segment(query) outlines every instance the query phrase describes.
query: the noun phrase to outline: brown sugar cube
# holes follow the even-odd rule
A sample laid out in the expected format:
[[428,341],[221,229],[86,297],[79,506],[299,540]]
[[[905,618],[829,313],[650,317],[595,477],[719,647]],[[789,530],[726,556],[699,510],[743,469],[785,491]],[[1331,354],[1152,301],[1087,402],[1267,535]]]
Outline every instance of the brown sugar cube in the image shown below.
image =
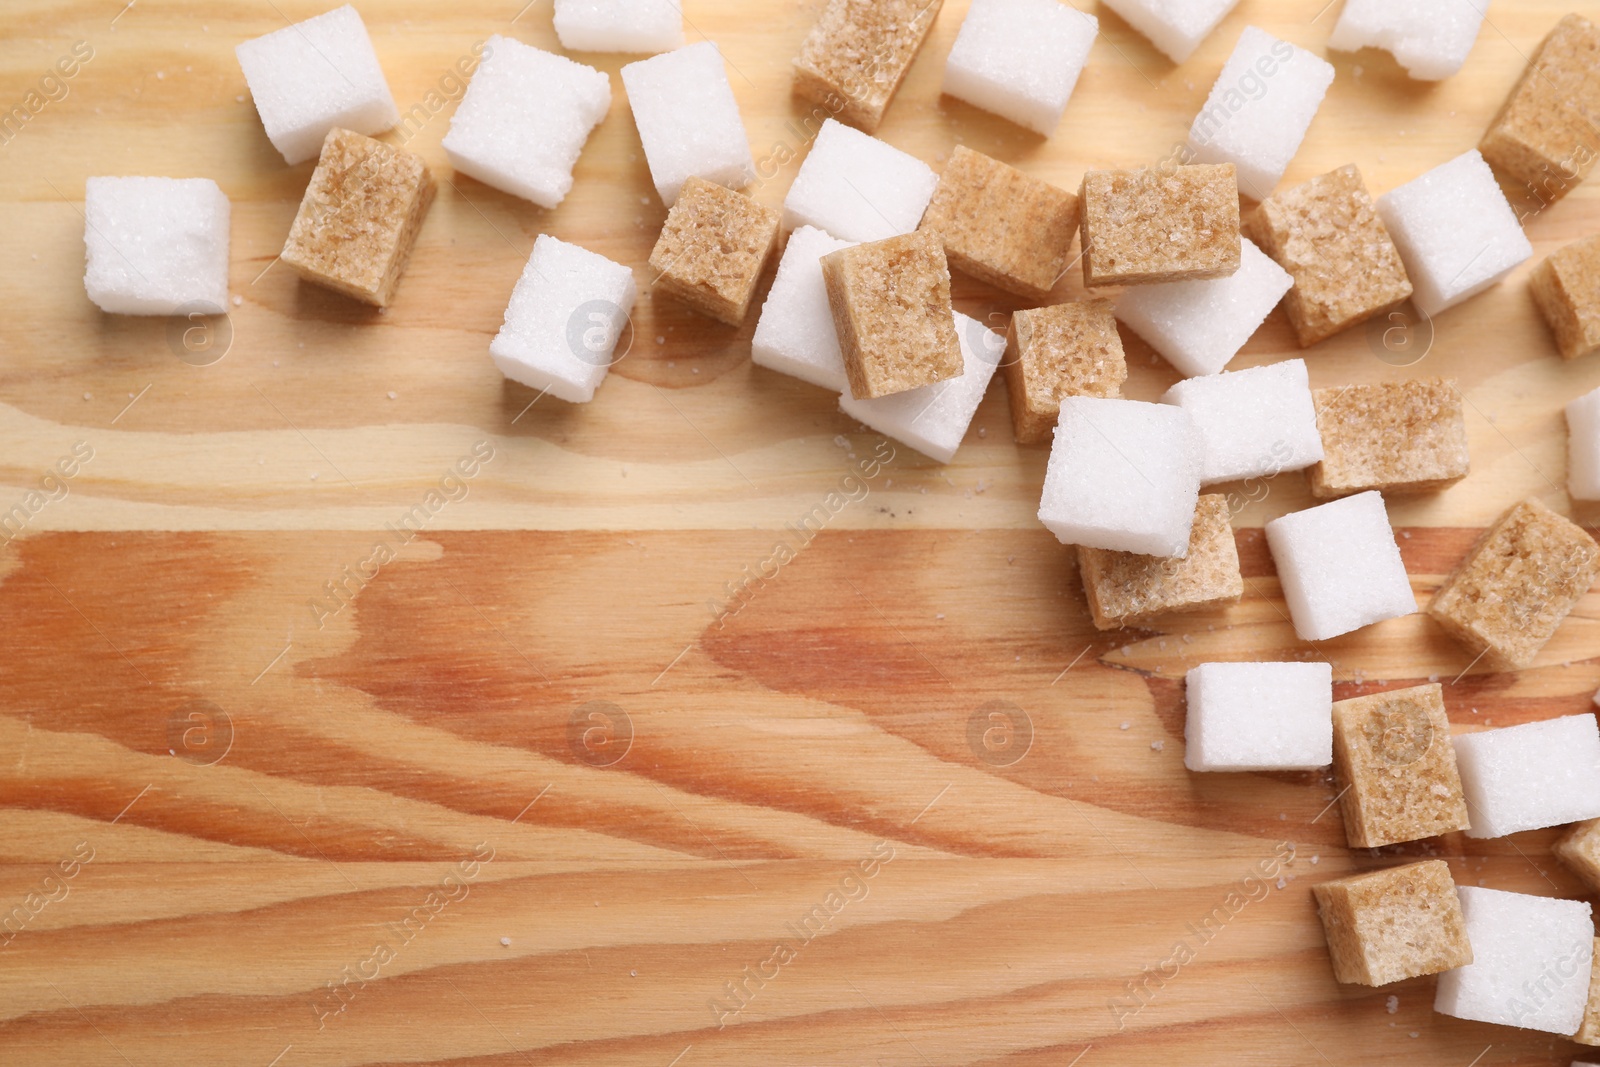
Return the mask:
[[1585,178],[1600,154],[1600,131],[1595,120],[1600,114],[1600,30],[1584,18],[1569,13],[1545,38],[1483,137],[1479,149],[1484,158],[1502,174],[1525,186],[1542,205],[1560,198]]
[[316,167],[292,225],[280,258],[302,278],[379,307],[388,306],[437,187],[420,156],[348,130],[334,128],[326,135]]
[[1285,309],[1302,348],[1307,347],[1397,306],[1411,296],[1412,287],[1398,253],[1355,166],[1347,165],[1266,199],[1245,222],[1250,237],[1295,280],[1285,299]]
[[1600,546],[1583,529],[1531,498],[1510,508],[1489,528],[1448,576],[1430,602],[1426,612],[1471,653],[1485,656],[1494,667],[1516,669],[1528,666],[1600,573]]
[[[1600,967],[1593,967],[1591,971],[1588,998],[1582,1025],[1573,1038],[1575,1042],[1591,1046],[1600,1046]],[[1594,940],[1594,959],[1600,959],[1600,937]]]
[[659,275],[655,285],[697,312],[735,327],[744,321],[762,272],[776,245],[780,219],[778,213],[737,192],[698,177],[690,177],[670,210],[648,264]]
[[1585,881],[1592,890],[1600,891],[1600,818],[1577,823],[1553,845],[1553,852]]
[[1343,386],[1313,390],[1318,426],[1325,457],[1307,470],[1312,496],[1326,500],[1372,489],[1395,494],[1441,489],[1465,477],[1470,467],[1462,399],[1452,380],[1433,378],[1390,383]]
[[1468,828],[1469,820],[1439,683],[1342,700],[1333,704],[1334,768],[1341,787],[1340,801],[1348,843],[1355,848],[1374,848]]
[[877,398],[960,376],[965,365],[955,330],[948,269],[940,239],[931,233],[917,232],[843,249],[821,258],[824,282],[853,398]]
[[1530,274],[1530,289],[1537,305],[1554,334],[1558,349],[1563,358],[1572,359],[1600,348],[1600,236],[1593,236],[1565,246],[1545,258]]
[[1095,299],[1015,312],[1009,320],[1004,368],[1016,441],[1025,444],[1048,441],[1059,418],[1061,398],[1069,396],[1118,397],[1127,375],[1127,367],[1110,300]]
[[1313,887],[1336,979],[1340,982],[1376,986],[1448,970],[1471,963],[1473,958],[1456,889],[1448,864],[1438,859],[1331,880]]
[[1240,213],[1235,165],[1217,164],[1086,172],[1080,194],[1084,282],[1086,287],[1228,277],[1238,270],[1241,260]]
[[1101,630],[1144,625],[1158,616],[1238,603],[1244,587],[1226,498],[1215,493],[1199,496],[1187,554],[1184,558],[1164,558],[1080,546],[1078,552],[1080,574],[1095,626]]
[[1056,282],[1068,268],[1071,244],[1078,226],[1078,196],[1031,177],[992,158],[958,145],[954,150],[922,220],[920,228],[940,234],[951,266],[991,285],[1036,302],[1046,301]]
[[829,0],[820,18],[805,39],[794,63],[794,94],[823,105],[830,116],[871,133],[875,131],[940,11],[942,0]]

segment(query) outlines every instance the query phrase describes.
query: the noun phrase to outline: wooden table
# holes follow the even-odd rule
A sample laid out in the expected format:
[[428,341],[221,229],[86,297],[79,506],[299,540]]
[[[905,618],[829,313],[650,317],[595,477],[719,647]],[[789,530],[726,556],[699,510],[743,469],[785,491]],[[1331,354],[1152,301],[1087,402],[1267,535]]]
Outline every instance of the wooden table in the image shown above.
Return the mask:
[[[1298,656],[1260,525],[1312,502],[1300,473],[1233,493],[1248,595],[1235,609],[1107,635],[1091,626],[1069,554],[1034,519],[1046,452],[1013,446],[1003,390],[992,388],[954,464],[942,467],[851,423],[824,392],[750,365],[749,334],[642,297],[630,351],[589,406],[568,406],[501,380],[485,351],[537,233],[578,241],[640,271],[663,218],[621,90],[578,164],[573,195],[550,213],[452,173],[440,147],[449,105],[410,139],[443,180],[394,308],[380,314],[305,285],[274,261],[312,166],[285,167],[262,133],[231,48],[325,3],[10,0],[0,30],[0,100],[9,108],[80,40],[94,56],[0,151],[0,479],[10,508],[79,443],[93,454],[0,554],[0,904],[28,917],[0,953],[0,1060],[7,1064],[951,1064],[1564,1064],[1581,1050],[1567,1041],[1433,1015],[1431,978],[1375,990],[1334,984],[1307,886],[1327,876],[1438,854],[1464,883],[1575,897],[1585,890],[1548,852],[1554,832],[1348,851],[1327,774],[1188,775],[1182,765],[1182,672],[1205,659]],[[1600,360],[1559,361],[1525,289],[1526,268],[1393,351],[1359,328],[1307,353],[1314,386],[1449,374],[1466,395],[1474,473],[1450,491],[1391,504],[1416,593],[1425,598],[1492,516],[1529,494],[1567,512],[1562,404],[1600,384]],[[1178,142],[1246,23],[1321,52],[1336,15],[1317,0],[1245,0],[1189,62],[1175,68],[1110,11],[1059,132],[1047,142],[938,94],[940,73],[966,4],[949,0],[880,134],[937,165],[961,142],[1068,187],[1090,166],[1154,161]],[[232,308],[206,367],[183,362],[171,322],[99,315],[82,291],[84,179],[122,173],[214,177],[232,200]],[[1329,55],[1339,75],[1286,181],[1356,162],[1379,193],[1470,147],[1565,3],[1497,0],[1464,72],[1441,84],[1411,83],[1385,54]],[[1600,678],[1600,598],[1587,597],[1530,670],[1487,673],[1420,615],[1326,643],[1341,697],[1438,678],[1460,730],[1587,711]],[[818,7],[814,0],[686,0],[689,35],[721,44],[758,161],[774,161],[753,196],[778,206],[806,144],[787,66]],[[361,4],[401,109],[443,86],[456,59],[492,32],[555,48],[549,1]],[[1518,199],[1538,255],[1600,228],[1600,192],[1592,182],[1549,209]],[[1132,398],[1154,399],[1175,374],[1128,334]],[[1233,366],[1300,355],[1277,312]],[[959,307],[999,322],[1016,302],[958,278]],[[382,567],[362,566],[408,513],[417,532]],[[492,454],[471,479],[444,480],[473,449]],[[583,57],[614,74],[623,57]]]

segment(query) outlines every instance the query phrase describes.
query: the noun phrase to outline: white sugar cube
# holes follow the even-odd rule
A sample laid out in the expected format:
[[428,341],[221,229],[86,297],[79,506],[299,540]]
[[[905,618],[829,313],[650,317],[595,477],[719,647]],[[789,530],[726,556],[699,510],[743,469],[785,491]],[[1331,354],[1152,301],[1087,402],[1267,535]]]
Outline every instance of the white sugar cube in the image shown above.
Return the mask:
[[670,208],[689,177],[699,177],[737,190],[755,178],[753,156],[720,51],[712,41],[701,42],[624,66],[620,72],[654,183],[663,202]]
[[759,318],[752,342],[752,362],[836,392],[848,392],[848,382],[819,260],[829,253],[853,246],[851,242],[837,240],[823,231],[804,225],[791,234]]
[[1594,931],[1590,905],[1585,901],[1563,900],[1473,886],[1456,887],[1474,962],[1438,975],[1434,1010],[1449,1016],[1568,1035],[1580,1028],[1588,996],[1592,963]]
[[1600,724],[1591,712],[1458,736],[1454,740],[1458,767],[1470,815],[1469,837],[1490,838],[1600,817]]
[[373,135],[393,127],[400,118],[364,24],[355,8],[346,5],[235,46],[235,53],[269,140],[290,165],[316,157],[329,130],[336,127]]
[[784,225],[790,229],[809,224],[845,241],[870,242],[912,232],[919,224],[938,183],[938,176],[924,162],[883,142],[830,118],[825,120],[784,201]]
[[1380,492],[1368,491],[1280,517],[1265,524],[1265,531],[1297,636],[1306,641],[1322,641],[1380,621],[1414,613],[1416,604]]
[[615,352],[623,333],[631,334],[628,317],[637,295],[633,271],[600,255],[547,235],[541,235],[514,289],[506,311],[504,324],[489,348],[494,363],[506,377],[573,403],[588,402],[614,362],[627,354]]
[[684,34],[680,0],[554,0],[554,27],[562,47],[574,51],[633,53],[652,53],[669,51],[684,46]]
[[1162,402],[1179,406],[1191,416],[1203,442],[1202,484],[1245,478],[1266,477],[1282,472],[1302,469],[1323,459],[1323,447],[1316,423],[1316,412],[1305,362],[1298,358],[1255,368],[1186,379],[1175,384],[1162,396]]
[[160,177],[90,177],[85,187],[86,288],[89,298],[105,312],[144,315],[224,313],[228,304],[230,202],[211,179],[180,179]]
[[1232,276],[1218,279],[1183,281],[1130,286],[1116,301],[1115,314],[1185,376],[1216,374],[1233,358],[1293,285],[1292,277],[1246,238],[1241,239],[1241,266]]
[[1176,63],[1183,63],[1201,42],[1237,4],[1238,0],[1104,0],[1105,5],[1121,17]]
[[1178,407],[1117,399],[1066,396],[1061,402],[1038,516],[1062,543],[1165,557],[1185,557],[1198,496],[1202,444],[1189,416]]
[[496,34],[487,40],[483,57],[441,143],[456,170],[496,188],[550,209],[556,207],[572,188],[574,165],[591,131],[605,117],[611,102],[609,77],[596,69]]
[[1569,434],[1568,463],[1569,494],[1576,500],[1600,500],[1600,389],[1596,389],[1569,403],[1565,408]]
[[1193,772],[1315,769],[1332,764],[1332,667],[1326,662],[1204,663],[1186,672],[1185,766]]
[[1311,52],[1281,40],[1253,26],[1247,26],[1213,86],[1206,103],[1193,122],[1187,140],[1196,164],[1235,163],[1240,191],[1258,201],[1272,193],[1299,148],[1335,74],[1333,66]]
[[1329,49],[1351,52],[1368,46],[1390,52],[1411,77],[1420,80],[1440,80],[1456,73],[1464,64],[1476,40],[1488,6],[1488,0],[1347,0],[1327,42]]
[[1430,317],[1494,285],[1532,255],[1532,248],[1487,163],[1475,148],[1380,196],[1375,205],[1398,250],[1414,288],[1413,301],[1418,309]]
[[1005,338],[958,311],[954,316],[964,367],[960,376],[876,399],[855,399],[846,388],[841,391],[840,410],[865,425],[942,463],[949,463],[961,443],[1006,348]]
[[1098,20],[1059,0],[973,0],[949,55],[944,73],[943,92],[1047,136],[1055,132],[1097,34]]

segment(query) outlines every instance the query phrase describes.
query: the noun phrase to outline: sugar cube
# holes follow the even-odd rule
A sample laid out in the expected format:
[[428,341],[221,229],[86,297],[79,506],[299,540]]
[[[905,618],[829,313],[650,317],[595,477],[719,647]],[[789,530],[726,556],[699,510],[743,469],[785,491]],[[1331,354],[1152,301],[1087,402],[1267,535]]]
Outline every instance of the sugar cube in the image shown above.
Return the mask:
[[734,189],[744,188],[756,175],[744,125],[717,45],[707,40],[626,65],[620,70],[652,179],[663,202],[670,208],[687,178],[695,175]]
[[[1078,226],[1078,197],[1074,194],[1030,177],[994,159],[958,145],[954,149],[919,226],[940,234],[951,266],[985,282],[1032,301],[1043,302],[1069,267],[1071,246]],[[1042,0],[1056,5],[1060,0]]]
[[1236,5],[1239,0],[1104,0],[1105,5],[1125,20],[1175,63],[1183,63]]
[[1562,247],[1545,258],[1530,274],[1530,289],[1536,303],[1554,335],[1558,349],[1563,358],[1572,359],[1600,348],[1600,236],[1592,236]]
[[950,462],[964,437],[1001,357],[1004,339],[977,321],[957,312],[952,314],[952,326],[958,339],[963,369],[957,377],[876,399],[854,399],[847,390],[841,394],[839,410],[863,424],[942,463]]
[[1458,766],[1472,820],[1468,837],[1491,838],[1600,817],[1600,725],[1593,714],[1585,713],[1462,735],[1454,739]]
[[1338,701],[1333,706],[1335,774],[1341,785],[1339,800],[1348,843],[1353,848],[1373,848],[1416,840],[1467,828],[1469,821],[1440,685],[1436,683]]
[[1583,17],[1568,13],[1544,39],[1478,146],[1485,159],[1500,173],[1521,184],[1544,205],[1559,199],[1584,179],[1600,156],[1600,134],[1592,117],[1600,113],[1600,30]]
[[820,261],[823,256],[852,246],[814,227],[802,226],[791,233],[759,317],[752,341],[752,362],[835,392],[844,393],[849,386],[824,283]]
[[857,399],[879,398],[963,375],[964,362],[952,321],[948,270],[939,238],[924,232],[915,232],[888,239],[854,246],[831,253],[821,260],[823,277],[852,396]]
[[1470,467],[1462,398],[1453,379],[1432,378],[1369,384],[1352,384],[1313,391],[1324,457],[1308,471],[1312,495],[1325,499],[1371,490],[1393,493],[1411,493],[1441,489],[1465,477]]
[[1283,471],[1301,469],[1321,459],[1323,454],[1305,361],[1294,359],[1255,368],[1186,379],[1173,385],[1161,399],[1184,409],[1194,422],[1203,443],[1202,484],[1245,478],[1269,477]]
[[1568,456],[1568,491],[1574,500],[1600,500],[1600,389],[1596,389],[1569,403],[1565,409],[1569,433]]
[[1231,163],[1086,172],[1081,188],[1080,202],[1084,281],[1085,286],[1225,278],[1241,267],[1240,220],[1236,171]]
[[1377,622],[1410,614],[1417,608],[1381,494],[1368,492],[1282,516],[1265,524],[1265,530],[1297,636],[1306,641],[1323,641]]
[[1194,163],[1234,163],[1241,192],[1259,201],[1271,193],[1298,149],[1334,76],[1333,66],[1312,53],[1277,38],[1256,27],[1247,26],[1189,130],[1188,143]]
[[1047,137],[1054,133],[1095,40],[1099,20],[1059,0],[973,0],[949,55],[944,73],[943,92],[1007,119]]
[[685,183],[668,216],[648,262],[657,275],[656,286],[701,313],[729,325],[742,325],[760,277],[778,241],[779,214],[742,194],[692,175]]
[[[1494,285],[1532,255],[1532,248],[1490,169],[1477,150],[1471,150],[1380,196],[1376,208],[1398,249],[1414,288],[1413,301],[1420,311],[1431,317]],[[1467,0],[1443,0],[1467,10]]]
[[[1583,1022],[1580,1028],[1573,1036],[1573,1040],[1579,1043],[1592,1046],[1600,1046],[1600,968],[1592,965],[1588,996],[1586,1003]],[[1595,947],[1600,949],[1600,938],[1596,938]]]
[[1457,887],[1474,962],[1442,973],[1437,982],[1434,1011],[1455,1017],[1568,1035],[1575,1033],[1582,1023],[1590,985],[1595,933],[1589,902],[1563,900],[1473,886]]
[[1195,772],[1226,772],[1315,769],[1332,764],[1332,668],[1327,662],[1212,662],[1191,668],[1186,675],[1185,767]]
[[1199,492],[1201,453],[1200,439],[1188,415],[1177,407],[1117,399],[1071,396],[1062,398],[1038,514],[1042,523],[1063,543],[1156,556],[1183,556],[1187,553]]
[[680,0],[555,0],[553,24],[562,47],[571,51],[627,53],[653,53],[669,51],[685,45]]
[[1431,860],[1352,875],[1313,886],[1335,976],[1339,982],[1376,986],[1451,969],[1473,961],[1458,893],[1447,862]]
[[573,403],[588,402],[618,356],[615,350],[623,332],[630,328],[629,316],[637,294],[632,270],[605,257],[547,235],[540,236],[512,294],[502,327],[489,348],[495,364],[506,377]]
[[282,252],[282,261],[302,278],[378,307],[388,306],[437,187],[421,157],[357,133],[337,128],[330,131]]
[[843,240],[858,242],[875,241],[915,231],[938,185],[938,175],[918,159],[830,118],[824,121],[784,201],[784,225],[790,229],[809,224]]
[[1049,440],[1058,419],[1061,399],[1068,396],[1118,397],[1128,369],[1109,300],[1094,299],[1014,312],[1007,328],[1007,353],[1004,367],[1016,441],[1028,444]]
[[1115,316],[1136,332],[1184,376],[1212,375],[1222,370],[1240,350],[1292,286],[1293,278],[1247,239],[1241,240],[1241,266],[1232,276],[1208,280],[1183,281],[1128,287],[1116,301]]
[[1440,81],[1457,72],[1463,65],[1477,37],[1489,0],[1408,0],[1403,4],[1388,0],[1347,0],[1326,45],[1337,51],[1355,51],[1369,46],[1389,52],[1414,80]]
[[399,121],[399,114],[364,25],[356,9],[348,4],[235,46],[235,53],[268,138],[291,166],[317,155],[329,130],[338,127],[369,135],[389,129]]
[[483,57],[441,143],[455,169],[488,185],[550,209],[558,206],[573,186],[573,168],[588,136],[609,110],[611,95],[609,78],[599,70],[495,34],[486,41]]
[[818,21],[809,32],[794,63],[794,93],[821,106],[828,113],[869,133],[875,130],[937,18],[943,0],[829,0]]
[[1448,575],[1428,606],[1427,613],[1474,656],[1484,656],[1496,668],[1518,669],[1529,665],[1600,573],[1600,546],[1582,528],[1531,498],[1511,507],[1482,535],[1464,559]]
[[1552,851],[1586,882],[1591,891],[1600,890],[1600,819],[1591,819],[1574,824],[1552,847]]
[[1350,164],[1268,198],[1244,221],[1247,232],[1263,251],[1289,273],[1295,282],[1283,301],[1301,347],[1307,347],[1398,306],[1412,295],[1412,287],[1398,252],[1375,208],[1356,166]]
[[1201,495],[1198,500],[1186,556],[1178,559],[1085,547],[1078,548],[1079,571],[1094,624],[1103,630],[1127,626],[1143,626],[1164,615],[1218,607],[1238,602],[1243,593],[1243,581],[1226,499],[1219,495]]
[[105,312],[144,315],[168,315],[194,312],[220,314],[228,304],[228,277],[230,202],[213,180],[157,177],[90,177],[85,184],[86,289],[90,299]]

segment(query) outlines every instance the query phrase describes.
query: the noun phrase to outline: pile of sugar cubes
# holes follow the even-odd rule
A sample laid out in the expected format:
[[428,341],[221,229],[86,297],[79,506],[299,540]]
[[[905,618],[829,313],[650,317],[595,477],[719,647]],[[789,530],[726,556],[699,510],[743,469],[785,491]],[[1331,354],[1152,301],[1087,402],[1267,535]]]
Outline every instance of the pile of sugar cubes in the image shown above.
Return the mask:
[[[1175,613],[1226,613],[1245,591],[1228,487],[1302,470],[1314,505],[1270,519],[1263,532],[1302,657],[1268,662],[1203,662],[1186,671],[1185,767],[1195,773],[1332,770],[1348,846],[1371,850],[1456,833],[1483,839],[1568,825],[1555,852],[1600,891],[1600,726],[1591,712],[1454,735],[1438,682],[1340,696],[1323,642],[1418,612],[1418,600],[1387,510],[1393,497],[1441,492],[1470,474],[1463,396],[1455,379],[1430,376],[1314,388],[1304,358],[1226,369],[1279,305],[1303,350],[1411,304],[1434,318],[1506,279],[1534,255],[1499,180],[1522,184],[1552,203],[1585,178],[1600,152],[1589,116],[1600,111],[1600,29],[1575,14],[1560,20],[1533,55],[1478,145],[1375,197],[1354,162],[1280,190],[1337,73],[1324,57],[1246,25],[1172,158],[1146,166],[1088,169],[1076,189],[1060,188],[961,144],[938,170],[875,135],[939,16],[941,0],[827,0],[792,62],[793,94],[814,106],[808,149],[779,210],[746,193],[759,176],[724,54],[712,40],[686,43],[681,0],[554,0],[554,29],[566,51],[639,53],[619,74],[647,169],[667,216],[648,260],[653,290],[732,330],[744,326],[775,263],[750,339],[753,363],[837,394],[843,414],[944,464],[952,461],[997,370],[1002,369],[1016,443],[1049,445],[1037,518],[1075,554],[1088,613],[1098,630],[1156,627]],[[373,136],[403,124],[361,17],[348,4],[238,46],[237,56],[267,137],[289,166],[316,159],[280,258],[305,281],[382,308],[392,303],[437,187],[422,158]],[[1328,880],[1313,888],[1335,978],[1371,987],[1436,973],[1438,1013],[1600,1041],[1600,983],[1589,904],[1455,883],[1449,862],[1429,858]],[[611,77],[579,60],[492,34],[459,72],[470,79],[441,144],[454,171],[550,211],[570,193],[585,143],[613,109]],[[1510,502],[1426,599],[1425,620],[1458,645],[1468,669],[1517,670],[1532,665],[1600,573],[1600,547],[1584,529],[1537,499]],[[104,312],[153,315],[220,314],[228,305],[229,201],[207,178],[91,177],[85,187],[86,292]],[[634,268],[542,232],[511,292],[489,355],[504,377],[572,404],[591,401],[626,346],[637,289]],[[1099,19],[1059,0],[971,0],[943,65],[943,95],[1048,139],[1061,123],[1099,34]],[[1327,49],[1382,48],[1415,80],[1447,79],[1468,61],[1485,18],[1486,0],[1343,0]],[[1600,350],[1600,234],[1560,247],[1531,270],[1528,288],[1563,360]],[[1106,0],[1104,5],[1178,65],[1186,62],[1238,0]],[[1570,497],[1600,501],[1600,388],[1567,405]],[[1144,339],[1181,377],[1155,403],[1123,398],[1128,372],[1120,327]],[[1028,305],[981,321],[954,307],[952,271]],[[1076,270],[1089,296],[1059,301],[1061,279]]]

